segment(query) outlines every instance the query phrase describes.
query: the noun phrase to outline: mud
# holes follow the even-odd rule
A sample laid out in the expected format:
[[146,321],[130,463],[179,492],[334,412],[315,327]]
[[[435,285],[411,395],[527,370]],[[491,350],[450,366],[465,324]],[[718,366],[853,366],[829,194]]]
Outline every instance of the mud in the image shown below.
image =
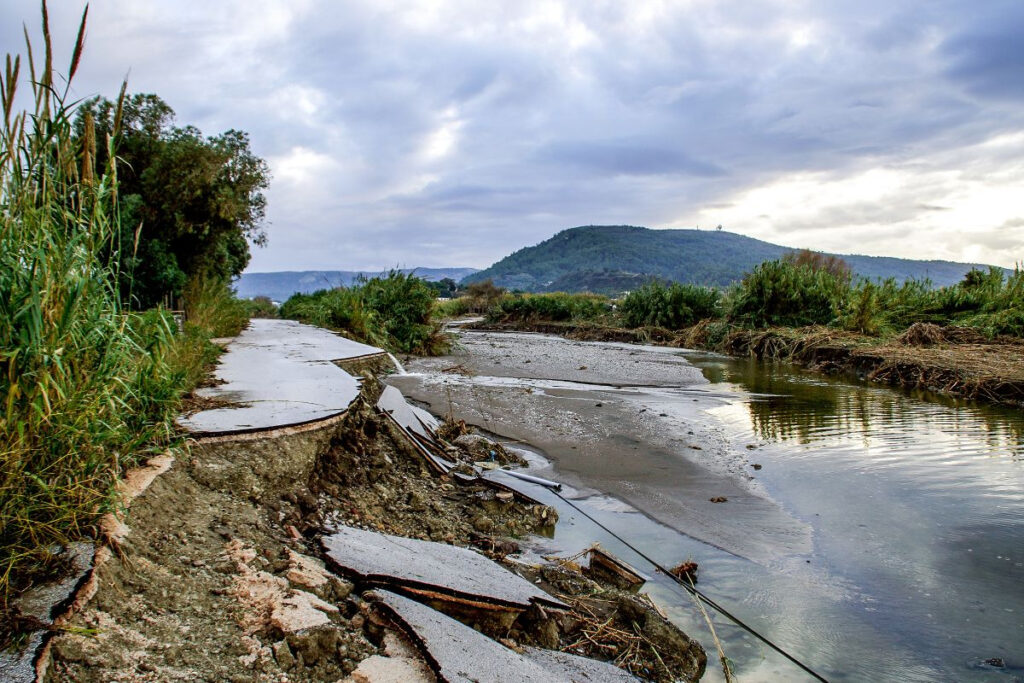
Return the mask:
[[945,395],[1003,405],[1024,406],[1024,341],[1005,336],[990,340],[969,328],[917,323],[892,341],[824,328],[733,329],[715,339],[710,338],[707,320],[690,328],[673,332],[659,328],[626,329],[583,323],[579,324],[529,321],[500,323],[475,322],[466,329],[536,332],[559,335],[571,340],[625,342],[707,350],[737,356],[749,356],[762,360],[784,360],[827,375],[844,375],[906,389],[921,389]]
[[[556,463],[560,479],[578,489],[608,493],[672,528],[738,555],[766,563],[787,555],[809,552],[811,546],[810,529],[766,497],[750,476],[749,450],[737,451],[706,412],[724,403],[709,391],[702,373],[671,349],[572,342],[532,334],[466,332],[459,338],[463,350],[454,356],[417,360],[409,364],[410,374],[392,376],[387,380],[411,398],[426,404],[436,414],[452,413],[454,417],[512,440],[531,444]],[[461,373],[445,373],[444,369],[458,366]],[[712,498],[727,498],[725,505],[711,502]]]
[[[53,640],[47,681],[138,681],[197,680],[238,681],[335,680],[351,672],[360,660],[379,651],[352,622],[359,604],[348,596],[351,586],[331,577],[315,585],[296,570],[296,557],[311,555],[306,540],[288,531],[271,507],[265,507],[252,497],[210,487],[195,477],[203,448],[189,457],[181,457],[134,502],[127,519],[130,530],[111,559],[97,568],[97,595]],[[339,609],[320,611],[316,606],[340,604]],[[310,609],[319,617],[309,622]]]

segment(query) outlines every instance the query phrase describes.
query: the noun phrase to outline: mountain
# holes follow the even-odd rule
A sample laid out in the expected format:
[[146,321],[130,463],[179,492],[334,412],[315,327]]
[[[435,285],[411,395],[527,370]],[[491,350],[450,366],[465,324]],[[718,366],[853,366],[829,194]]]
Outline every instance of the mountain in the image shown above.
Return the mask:
[[[762,261],[779,258],[794,249],[729,232],[685,229],[657,230],[631,226],[584,226],[565,230],[534,246],[520,249],[489,267],[465,277],[464,283],[491,279],[499,286],[527,291],[590,291],[613,294],[628,290],[655,278],[704,285],[724,286],[740,279]],[[983,265],[934,260],[926,261],[855,255],[837,255],[844,259],[857,275],[870,278],[929,279],[937,286],[956,283],[973,267],[988,268]]]
[[[258,296],[265,296],[277,302],[283,302],[296,292],[309,293],[318,290],[351,285],[359,276],[372,277],[383,274],[381,272],[359,271],[282,271],[278,272],[243,273],[235,283],[237,295],[242,298],[252,298]],[[420,277],[429,281],[436,281],[449,278],[457,282],[477,271],[472,268],[412,268],[399,270],[404,273],[414,272]]]

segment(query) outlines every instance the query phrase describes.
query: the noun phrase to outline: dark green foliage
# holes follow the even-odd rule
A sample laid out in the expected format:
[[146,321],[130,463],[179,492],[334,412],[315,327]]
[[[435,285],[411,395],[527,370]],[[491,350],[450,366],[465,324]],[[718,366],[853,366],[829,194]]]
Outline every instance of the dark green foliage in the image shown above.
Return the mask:
[[294,319],[347,333],[354,339],[397,352],[433,355],[444,351],[448,345],[433,314],[435,298],[434,291],[427,282],[411,274],[392,271],[385,276],[372,278],[351,287],[322,290],[309,294],[295,294],[282,304],[279,310],[280,317]]
[[432,319],[432,309],[436,297],[433,290],[427,282],[413,275],[392,271],[386,276],[367,280],[361,287],[365,305],[376,314],[390,343],[390,347],[406,353],[422,352],[430,349],[432,340],[438,333],[437,326]]
[[434,290],[436,297],[441,298],[452,298],[458,295],[458,284],[451,278],[447,277],[437,281],[428,282],[429,286]]
[[763,262],[744,278],[734,297],[729,315],[732,320],[755,327],[782,326],[829,325],[836,321],[849,288],[848,283],[825,269],[816,269],[809,265],[798,266],[785,260]]
[[[783,258],[791,249],[726,231],[692,230],[654,230],[631,226],[585,226],[565,230],[534,246],[521,249],[483,270],[466,277],[464,283],[490,279],[502,287],[527,291],[596,291],[612,294],[637,287],[653,279],[710,286],[725,286],[738,281],[761,262]],[[951,285],[963,278],[972,265],[938,261],[916,261],[885,257],[843,256],[842,260],[859,276],[873,280],[892,277],[901,282],[907,278],[929,279],[939,285]],[[827,262],[829,254],[821,257]]]
[[[205,138],[196,127],[173,127],[174,111],[155,94],[138,94],[125,99],[120,131],[117,136],[121,223],[125,228],[111,253],[119,262],[122,294],[138,307],[175,302],[191,277],[225,280],[238,276],[249,262],[249,242],[260,245],[266,241],[262,226],[269,173],[266,163],[250,151],[247,133],[235,130]],[[98,140],[112,136],[117,109],[109,100],[98,98],[85,102],[75,123],[80,137],[86,136],[87,121],[93,120]],[[98,168],[110,160],[102,150],[94,161]]]
[[679,329],[693,324],[703,319],[721,316],[720,304],[721,292],[712,288],[686,284],[654,282],[646,285],[628,294],[622,301],[620,309],[624,321],[629,327],[655,326],[670,329]]
[[611,311],[611,304],[605,296],[592,294],[546,293],[548,294],[522,294],[506,296],[499,300],[486,314],[489,321],[553,321],[558,322],[595,320]]
[[577,270],[559,277],[543,288],[546,292],[587,292],[604,295],[615,298],[658,279],[655,275],[640,273],[633,273],[615,270]]

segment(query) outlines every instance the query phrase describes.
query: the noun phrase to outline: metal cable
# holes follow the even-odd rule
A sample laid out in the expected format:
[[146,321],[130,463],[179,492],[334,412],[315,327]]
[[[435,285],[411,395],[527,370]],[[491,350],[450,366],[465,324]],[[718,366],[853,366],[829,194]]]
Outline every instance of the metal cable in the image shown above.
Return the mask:
[[686,590],[699,598],[725,617],[783,656],[815,679],[824,683],[828,683],[826,679],[779,646],[734,615],[694,586],[689,585],[666,568],[617,534],[565,496],[553,487],[547,486],[550,491],[564,502],[623,544]]

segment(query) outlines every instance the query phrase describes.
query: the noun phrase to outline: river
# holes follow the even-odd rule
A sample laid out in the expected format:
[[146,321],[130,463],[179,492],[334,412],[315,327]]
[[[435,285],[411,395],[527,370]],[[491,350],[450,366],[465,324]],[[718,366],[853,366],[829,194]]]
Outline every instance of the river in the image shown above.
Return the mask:
[[[606,527],[667,567],[691,558],[700,564],[701,590],[829,680],[872,681],[1024,681],[1024,416],[1021,411],[978,405],[817,375],[783,364],[767,364],[681,349],[573,341],[542,335],[464,331],[454,355],[414,361],[390,382],[437,414],[451,413],[496,435],[529,455],[538,474],[567,483],[567,496]],[[651,577],[647,589],[680,625],[709,649],[708,680],[721,680],[711,636],[689,596],[607,532],[555,498],[561,517],[554,538],[525,544],[536,553],[570,555],[597,540]],[[742,681],[806,680],[806,674],[724,618],[715,615],[713,623],[734,670]],[[537,497],[552,498],[544,489],[534,486]]]

